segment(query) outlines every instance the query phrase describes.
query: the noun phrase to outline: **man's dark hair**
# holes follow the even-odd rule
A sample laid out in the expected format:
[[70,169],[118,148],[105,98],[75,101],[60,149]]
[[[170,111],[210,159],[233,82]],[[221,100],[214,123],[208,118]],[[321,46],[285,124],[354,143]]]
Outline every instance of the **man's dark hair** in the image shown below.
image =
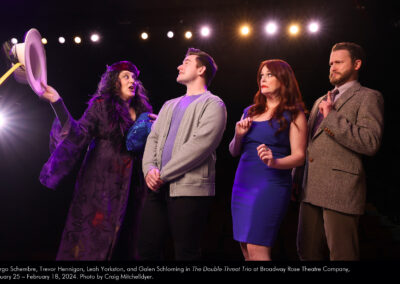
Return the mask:
[[364,64],[365,60],[365,53],[362,47],[359,45],[355,43],[349,42],[340,42],[342,43],[337,43],[332,47],[332,51],[343,50],[347,50],[349,53],[353,63],[356,60],[361,60]]
[[186,56],[192,55],[196,55],[197,65],[198,66],[205,66],[206,68],[205,75],[205,79],[208,87],[215,76],[215,75],[218,68],[214,60],[210,55],[205,52],[195,48],[189,48],[186,54]]

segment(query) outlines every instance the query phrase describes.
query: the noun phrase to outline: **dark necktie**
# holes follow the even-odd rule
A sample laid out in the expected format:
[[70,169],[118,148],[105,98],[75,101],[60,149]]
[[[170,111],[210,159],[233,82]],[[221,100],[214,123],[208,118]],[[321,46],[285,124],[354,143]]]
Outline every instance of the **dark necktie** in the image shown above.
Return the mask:
[[[324,118],[322,114],[323,113],[318,112],[317,118],[316,119],[314,123],[314,125],[312,131],[312,135],[313,137],[315,133],[321,123]],[[332,105],[333,104],[336,96],[339,92],[339,90],[338,89],[334,89],[334,90],[329,93],[331,94],[327,94],[331,96]],[[322,99],[325,100],[327,100],[327,98]]]

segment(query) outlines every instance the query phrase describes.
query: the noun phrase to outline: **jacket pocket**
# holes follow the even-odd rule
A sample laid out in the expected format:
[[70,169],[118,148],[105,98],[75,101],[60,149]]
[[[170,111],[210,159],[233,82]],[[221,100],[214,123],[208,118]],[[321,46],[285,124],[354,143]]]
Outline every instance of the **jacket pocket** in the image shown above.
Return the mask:
[[332,166],[332,170],[334,171],[338,171],[348,173],[354,175],[359,175],[360,173],[360,168],[354,165],[350,164],[348,165],[336,165]]

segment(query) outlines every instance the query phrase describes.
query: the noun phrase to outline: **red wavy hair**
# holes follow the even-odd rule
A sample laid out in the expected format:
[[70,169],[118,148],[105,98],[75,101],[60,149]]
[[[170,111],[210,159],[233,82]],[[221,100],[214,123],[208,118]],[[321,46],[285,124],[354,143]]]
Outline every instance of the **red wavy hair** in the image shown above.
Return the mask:
[[277,120],[280,126],[277,132],[278,133],[286,129],[289,125],[283,114],[286,110],[290,113],[292,121],[296,118],[300,111],[307,113],[295,75],[290,65],[285,61],[278,59],[273,59],[271,60],[266,60],[261,63],[258,70],[257,75],[258,90],[254,97],[253,104],[249,109],[248,116],[252,117],[264,113],[267,107],[267,97],[261,93],[261,87],[260,83],[261,77],[261,71],[265,65],[271,73],[275,76],[280,83],[280,87],[278,90],[278,96],[280,97],[280,101],[273,114],[272,118]]

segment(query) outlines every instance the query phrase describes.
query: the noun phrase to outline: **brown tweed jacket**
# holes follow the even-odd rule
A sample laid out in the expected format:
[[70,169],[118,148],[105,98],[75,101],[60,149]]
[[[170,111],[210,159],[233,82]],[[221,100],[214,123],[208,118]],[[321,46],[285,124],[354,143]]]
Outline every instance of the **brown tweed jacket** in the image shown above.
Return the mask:
[[[362,155],[372,156],[377,152],[380,146],[383,129],[383,96],[377,91],[364,87],[357,83],[342,94],[334,104],[334,108],[323,121],[313,136],[309,132],[304,187],[301,201],[345,213],[359,215],[364,213],[366,198],[366,184],[365,173],[362,163]],[[316,101],[312,109],[308,123],[308,130],[312,129],[318,113],[318,105],[325,95]]]

